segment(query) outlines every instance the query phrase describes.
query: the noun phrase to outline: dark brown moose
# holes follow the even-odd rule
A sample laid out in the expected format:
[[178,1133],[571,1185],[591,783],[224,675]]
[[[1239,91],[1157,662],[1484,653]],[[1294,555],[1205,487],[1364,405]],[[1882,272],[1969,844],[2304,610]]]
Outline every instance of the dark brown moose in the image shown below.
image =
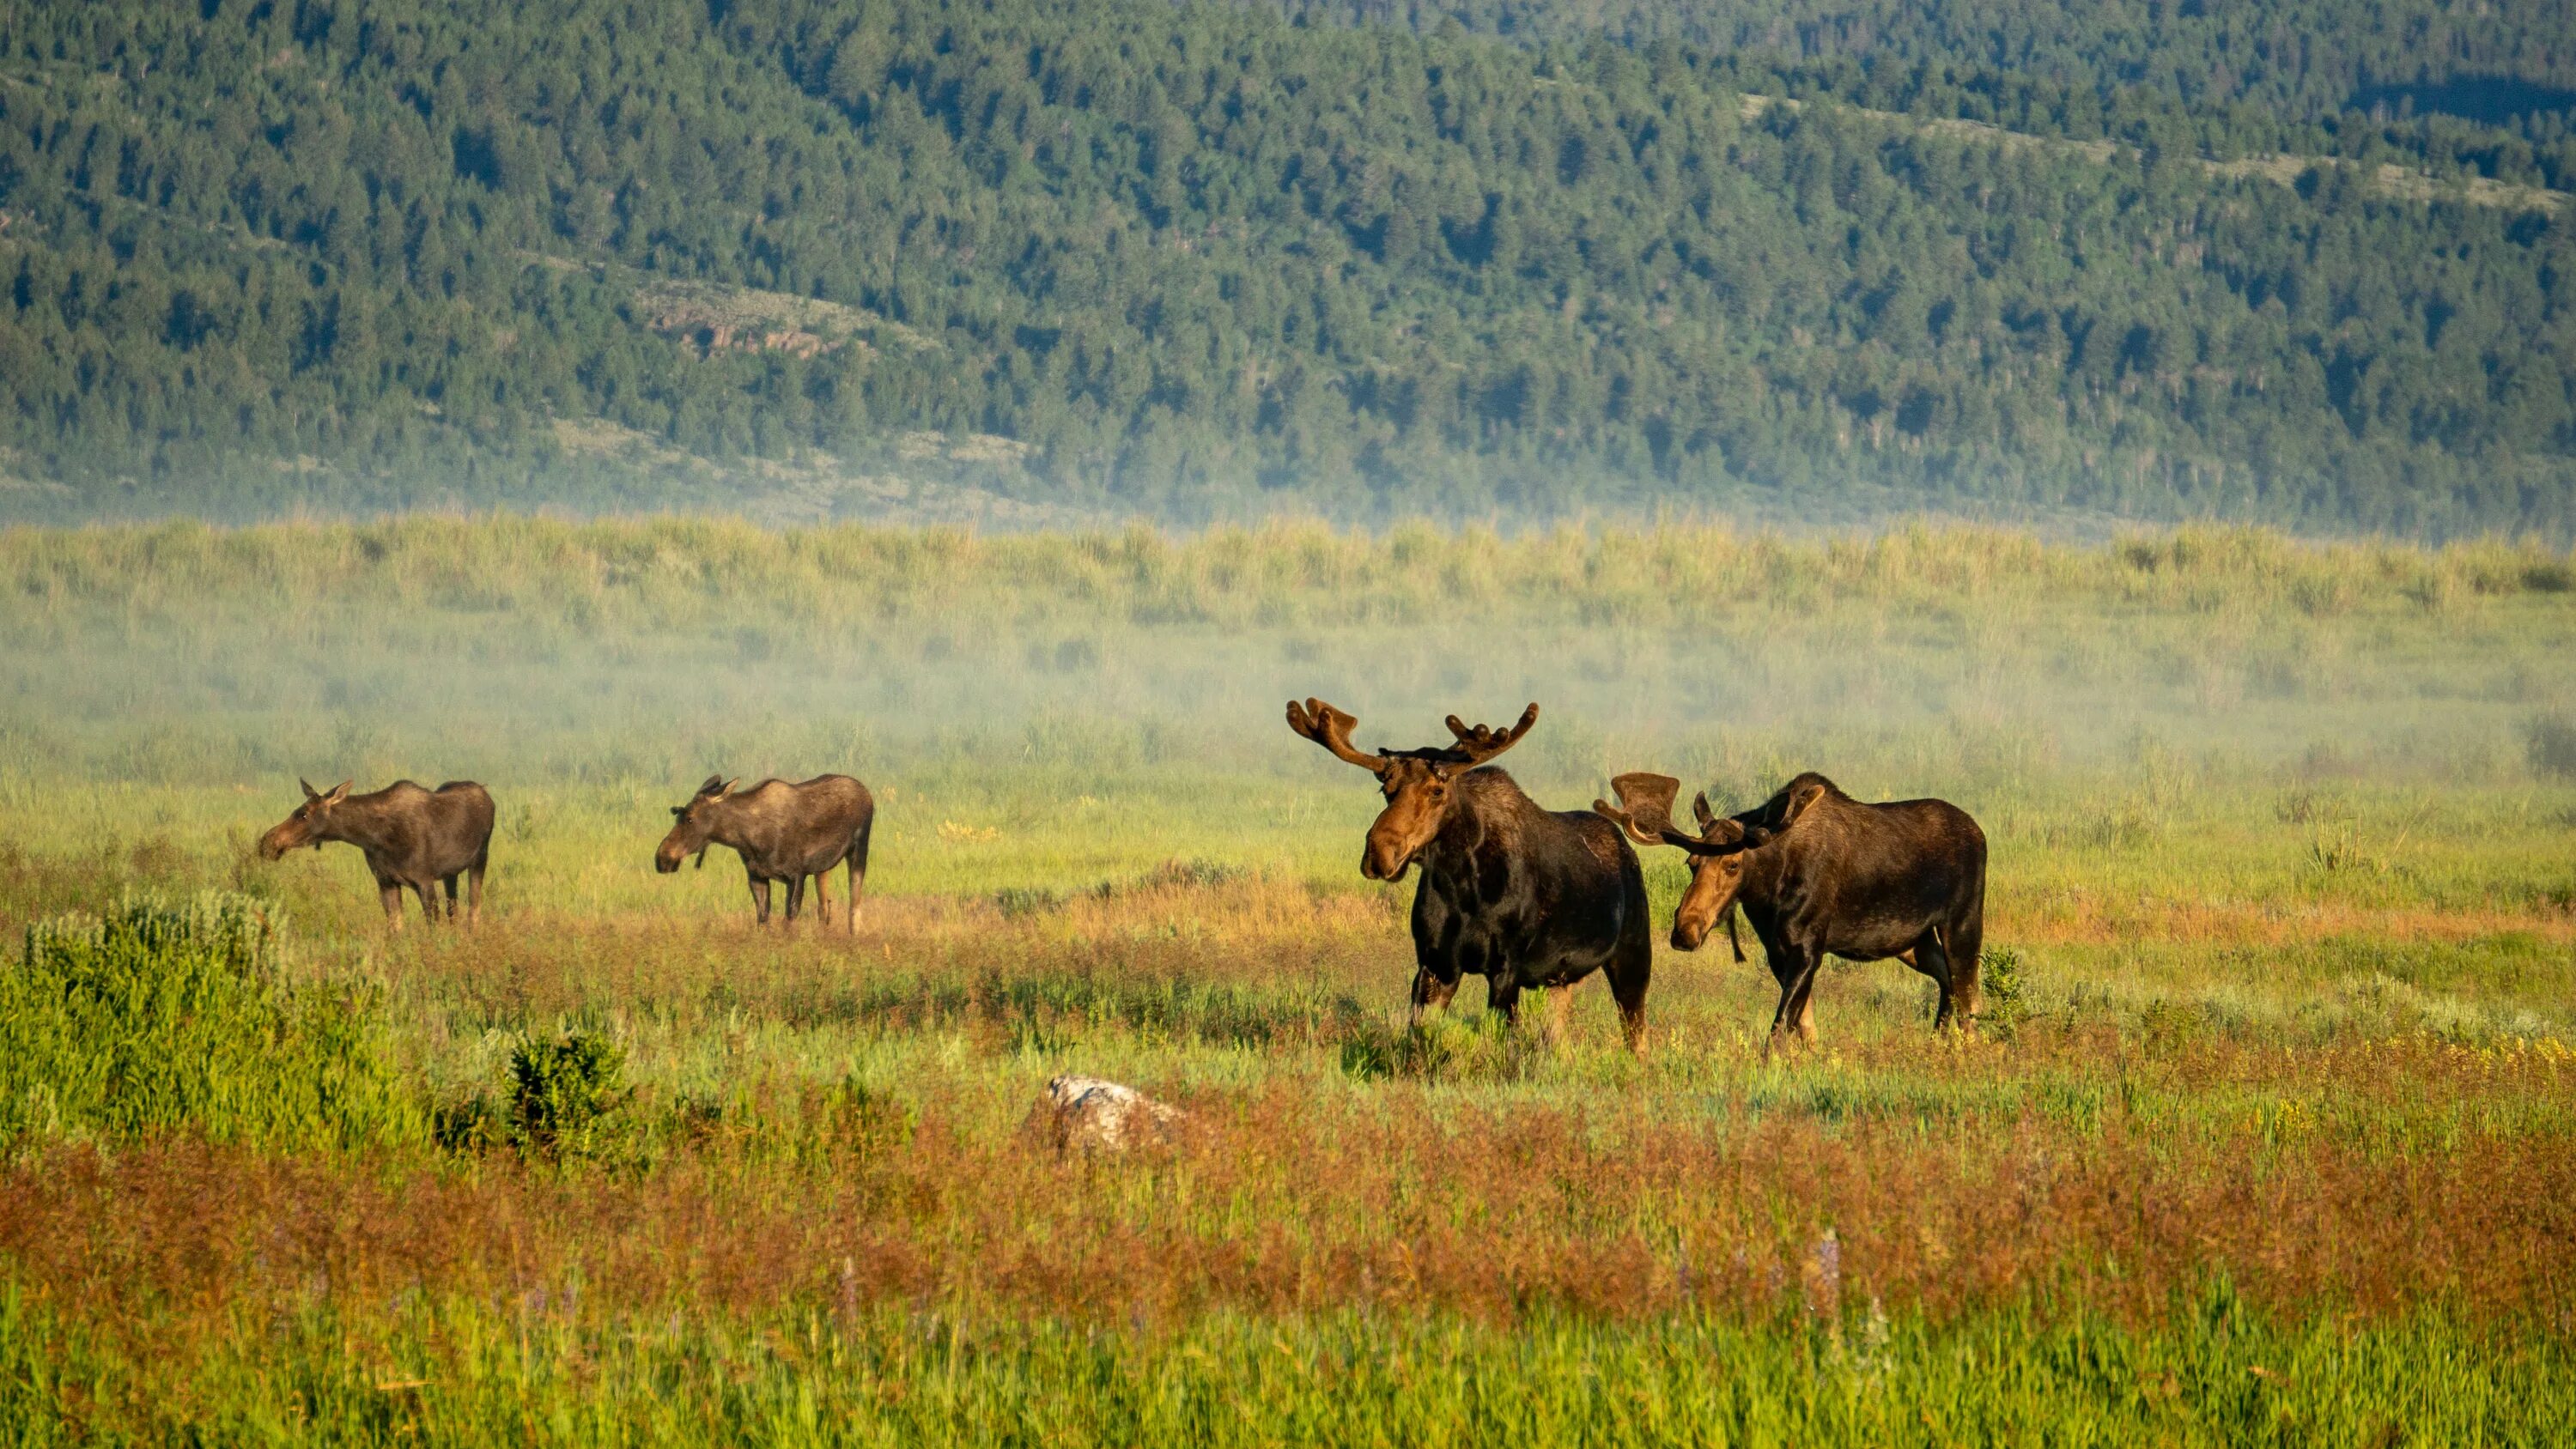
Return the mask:
[[710,775],[687,804],[671,809],[676,821],[656,851],[655,866],[662,874],[677,871],[683,859],[695,854],[701,867],[711,843],[735,848],[744,864],[759,924],[770,919],[772,882],[786,885],[786,919],[793,922],[801,912],[807,877],[813,878],[817,916],[829,922],[827,873],[846,862],[849,875],[844,929],[855,930],[875,807],[870,792],[857,779],[829,773],[795,784],[772,778],[744,791],[717,775]]
[[1616,828],[1586,811],[1549,812],[1532,802],[1505,771],[1484,764],[1524,738],[1538,715],[1534,702],[1508,731],[1467,726],[1450,716],[1453,745],[1365,754],[1349,743],[1354,718],[1317,699],[1286,707],[1291,730],[1377,776],[1387,803],[1368,832],[1360,864],[1366,878],[1395,882],[1416,862],[1423,866],[1410,920],[1418,967],[1411,994],[1413,1020],[1451,1000],[1463,974],[1487,977],[1489,1008],[1511,1021],[1524,988],[1546,988],[1559,1023],[1573,985],[1597,969],[1605,972],[1630,1050],[1642,1050],[1652,949],[1647,899],[1638,860]]
[[448,781],[433,791],[405,779],[376,792],[352,796],[348,780],[326,793],[299,779],[306,798],[297,809],[260,839],[261,857],[274,862],[293,849],[336,841],[358,845],[376,882],[384,910],[394,930],[403,926],[402,891],[408,886],[416,895],[429,923],[441,919],[433,888],[443,883],[448,917],[457,915],[459,876],[468,881],[463,917],[469,926],[477,921],[496,808],[483,786],[471,781]]
[[1903,958],[1942,988],[1936,1025],[1972,1024],[1977,1008],[1987,847],[1982,831],[1968,813],[1935,799],[1873,804],[1855,801],[1821,774],[1801,773],[1758,808],[1730,817],[1716,817],[1703,793],[1693,801],[1700,834],[1685,834],[1670,822],[1679,781],[1649,772],[1620,775],[1612,783],[1620,808],[1596,800],[1593,810],[1623,826],[1639,843],[1676,845],[1691,855],[1691,877],[1673,923],[1672,944],[1678,950],[1695,951],[1730,908],[1739,908],[1761,941],[1781,993],[1772,1029],[1774,1041],[1793,1030],[1802,1041],[1813,1041],[1811,994],[1817,969],[1827,954],[1857,961]]

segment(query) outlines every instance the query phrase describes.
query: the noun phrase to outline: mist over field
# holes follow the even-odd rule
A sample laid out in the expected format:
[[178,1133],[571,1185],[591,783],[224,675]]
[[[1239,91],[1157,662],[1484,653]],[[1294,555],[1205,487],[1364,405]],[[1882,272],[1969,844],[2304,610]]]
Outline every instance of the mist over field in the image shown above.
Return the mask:
[[0,721],[9,796],[49,845],[122,838],[155,818],[140,799],[187,800],[190,847],[236,849],[294,799],[293,781],[478,778],[501,799],[504,838],[534,842],[575,814],[603,856],[583,878],[623,881],[661,813],[710,771],[748,781],[842,769],[890,794],[882,889],[1037,883],[1064,869],[1140,869],[1198,848],[1332,879],[1376,797],[1284,730],[1281,701],[1320,696],[1358,714],[1365,747],[1440,743],[1444,715],[1505,722],[1535,700],[1543,722],[1507,767],[1553,808],[1580,808],[1629,768],[1674,772],[1727,808],[1749,807],[1799,768],[1823,768],[1865,798],[1952,794],[2008,833],[2081,800],[2095,817],[2038,830],[2134,845],[2304,789],[2365,781],[2444,816],[2460,787],[2525,789],[2576,698],[2551,659],[2571,647],[2568,558],[2533,548],[2308,547],[2263,534],[2204,530],[2078,549],[2011,533],[1919,527],[1865,540],[1794,540],[1715,527],[1496,536],[1416,528],[1378,537],[1302,525],[1174,538],[1149,531],[997,537],[847,527],[779,532],[723,523],[418,520],[388,524],[10,534],[0,545],[15,605],[0,639],[9,703]]
[[[481,780],[500,804],[494,910],[558,920],[606,910],[695,919],[740,895],[723,871],[663,881],[641,869],[666,814],[703,779],[855,773],[881,797],[872,895],[949,900],[1113,882],[1192,862],[1401,903],[1353,873],[1357,837],[1380,803],[1372,783],[1289,734],[1281,704],[1318,696],[1355,713],[1363,749],[1443,743],[1445,715],[1495,724],[1538,702],[1540,724],[1503,765],[1549,809],[1581,809],[1626,770],[1672,772],[1725,810],[1751,807],[1799,769],[1821,769],[1864,800],[1939,795],[1971,808],[1994,840],[1997,909],[2152,922],[2156,911],[2093,880],[2104,869],[2176,883],[2234,877],[2228,899],[2345,923],[2348,909],[2563,910],[2576,686],[2554,661],[2576,648],[2576,563],[2537,546],[2308,545],[2263,532],[2202,529],[2075,547],[2005,531],[1918,526],[1869,538],[1800,539],[1717,526],[1535,533],[1339,532],[1313,524],[1171,536],[1150,530],[997,536],[845,526],[777,531],[723,522],[418,519],[369,525],[167,526],[0,535],[0,571],[14,604],[0,633],[0,797],[18,859],[95,903],[131,874],[218,878],[359,931],[374,904],[336,855],[259,865],[249,843],[313,785]],[[1681,860],[1646,853],[1658,901],[1680,888]],[[2554,1021],[2565,1004],[2515,992]]]
[[92,773],[168,783],[295,768],[388,768],[412,752],[527,770],[545,781],[645,782],[750,749],[753,769],[815,751],[884,761],[987,754],[997,768],[1076,744],[1077,719],[1144,741],[1096,757],[1095,768],[1186,761],[1275,773],[1279,700],[1316,693],[1365,708],[1370,731],[1410,740],[1453,711],[1502,717],[1544,699],[1550,724],[1516,766],[1584,780],[1641,748],[1719,756],[1788,747],[1910,752],[1933,768],[2126,769],[2143,745],[2245,767],[2375,765],[2432,778],[2482,779],[2512,770],[2525,720],[2569,705],[2566,680],[2536,665],[2560,645],[2567,558],[2540,548],[2303,546],[2269,534],[2205,530],[2070,547],[2011,532],[1918,526],[1867,539],[1796,539],[1717,526],[1498,535],[1411,528],[1380,537],[1303,525],[1178,537],[1147,530],[1019,537],[845,527],[774,532],[722,522],[419,521],[221,531],[185,526],[7,537],[0,559],[16,576],[10,633],[20,748]]

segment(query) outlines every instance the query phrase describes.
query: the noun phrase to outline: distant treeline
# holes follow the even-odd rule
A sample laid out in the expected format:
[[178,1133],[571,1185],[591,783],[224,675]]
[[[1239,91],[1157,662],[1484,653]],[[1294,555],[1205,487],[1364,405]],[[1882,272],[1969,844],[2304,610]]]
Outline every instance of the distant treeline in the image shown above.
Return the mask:
[[2565,138],[2567,108],[2576,104],[2576,9],[2545,0],[2461,4],[2443,0],[2277,0],[2256,6],[2201,0],[1574,0],[1268,0],[1281,13],[1352,23],[1400,24],[1431,32],[1449,26],[1531,42],[1561,41],[1599,33],[1635,46],[1670,38],[1712,49],[1769,53],[1800,61],[1852,61],[1891,71],[1925,68],[1956,74],[2010,75],[2092,94],[2108,103],[2131,87],[2209,106],[2236,103],[2303,122],[2348,109],[2450,109],[2473,118],[2528,118],[2541,134]]
[[[724,507],[693,459],[789,487],[860,471],[963,480],[1030,500],[1203,519],[1294,508],[1346,517],[1548,515],[1747,497],[1834,511],[1859,495],[1976,512],[2044,508],[2425,532],[2576,528],[2576,258],[2552,186],[2576,176],[2564,136],[2332,112],[2328,91],[2397,81],[2375,27],[2312,4],[2255,49],[2334,32],[2343,60],[2240,69],[2232,88],[2137,68],[2109,7],[2080,7],[2041,39],[1935,61],[1935,41],[1712,54],[1641,23],[1610,26],[1651,42],[1512,45],[1446,28],[1343,27],[1241,5],[958,3],[263,3],[0,3],[0,513],[50,520],[180,508],[226,517],[437,502]],[[2555,56],[2548,18],[2496,23]],[[1690,35],[1737,45],[1753,21],[1709,22]],[[1533,28],[1468,6],[1478,29]],[[2330,160],[2259,168],[2285,149]]]

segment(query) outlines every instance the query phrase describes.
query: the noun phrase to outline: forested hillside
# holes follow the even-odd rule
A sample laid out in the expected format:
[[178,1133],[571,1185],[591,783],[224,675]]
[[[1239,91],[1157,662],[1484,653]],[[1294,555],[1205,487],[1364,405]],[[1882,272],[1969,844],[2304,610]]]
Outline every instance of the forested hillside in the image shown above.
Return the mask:
[[[1036,505],[1207,517],[1292,507],[1348,516],[1546,514],[1755,499],[1822,517],[1899,507],[2226,516],[2434,533],[2576,526],[2576,358],[2563,113],[2538,106],[2506,129],[2340,108],[2338,91],[2443,82],[2477,64],[2547,94],[2568,61],[2555,13],[2451,19],[2452,65],[2399,8],[2316,3],[2280,13],[2309,60],[2178,7],[2141,31],[2101,5],[1952,35],[1949,8],[1888,6],[1868,45],[1811,43],[1806,9],[1777,3],[1778,49],[1740,50],[1758,13],[1459,7],[1467,25],[1326,24],[1378,16],[1220,4],[767,0],[563,4],[0,2],[0,516],[60,517],[184,508],[223,516],[432,503],[730,507],[767,490],[821,513],[885,500],[891,478],[969,484]],[[2241,44],[2225,86],[2192,68]]]
[[2005,73],[2102,95],[2138,85],[2194,102],[2244,102],[2295,120],[2315,120],[2351,108],[2443,110],[2486,121],[2530,117],[2563,138],[2566,108],[2576,104],[2576,10],[2552,0],[2267,0],[2262,5],[2202,0],[1444,0],[1274,0],[1285,13],[1352,23],[1400,23],[1429,31],[1448,25],[1535,42],[1604,34],[1632,45],[1673,38],[1714,49],[1769,53],[1801,61],[1843,59],[1963,73]]

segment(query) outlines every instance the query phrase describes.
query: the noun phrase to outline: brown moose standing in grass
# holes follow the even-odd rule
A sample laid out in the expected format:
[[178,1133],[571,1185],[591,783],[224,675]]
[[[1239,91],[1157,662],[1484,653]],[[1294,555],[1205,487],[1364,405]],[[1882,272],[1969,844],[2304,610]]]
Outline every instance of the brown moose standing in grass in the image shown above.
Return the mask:
[[792,923],[801,912],[807,877],[813,878],[817,915],[829,921],[827,873],[845,861],[849,869],[845,929],[855,931],[875,806],[869,790],[853,777],[829,773],[797,784],[771,778],[745,791],[718,775],[710,775],[689,802],[671,809],[676,821],[654,854],[656,870],[665,874],[677,871],[683,859],[695,854],[702,869],[706,848],[715,843],[736,849],[744,864],[759,924],[770,919],[772,882],[786,884],[786,919]]
[[1652,949],[1648,905],[1639,862],[1616,827],[1586,811],[1548,812],[1529,799],[1506,772],[1484,764],[1524,738],[1539,713],[1533,702],[1515,726],[1502,732],[1448,718],[1454,745],[1365,754],[1349,743],[1355,718],[1313,698],[1286,708],[1291,730],[1377,776],[1387,804],[1368,832],[1360,865],[1365,878],[1395,882],[1417,861],[1423,868],[1410,920],[1418,967],[1411,994],[1413,1022],[1452,999],[1463,974],[1487,977],[1489,1009],[1512,1021],[1522,989],[1545,988],[1559,1025],[1573,985],[1597,969],[1605,972],[1630,1050],[1642,1050]]
[[1758,808],[1730,817],[1716,817],[1703,793],[1693,801],[1700,834],[1686,834],[1670,822],[1680,781],[1651,773],[1624,774],[1612,782],[1620,807],[1596,800],[1593,808],[1643,844],[1671,844],[1690,854],[1691,877],[1674,919],[1672,946],[1695,951],[1730,908],[1740,908],[1762,944],[1781,994],[1771,1033],[1774,1043],[1789,1033],[1813,1042],[1811,987],[1826,954],[1856,961],[1902,958],[1940,986],[1937,1026],[1972,1024],[1977,1005],[1987,847],[1982,831],[1968,814],[1947,802],[1931,799],[1872,804],[1853,800],[1822,774],[1801,773]]
[[493,801],[482,785],[469,781],[448,781],[432,791],[406,779],[373,793],[352,796],[348,780],[326,793],[299,779],[306,800],[259,840],[261,857],[274,862],[293,849],[336,841],[358,845],[375,880],[388,921],[396,931],[403,925],[402,890],[411,888],[432,926],[441,918],[433,887],[443,885],[449,919],[457,913],[459,875],[466,877],[465,923],[477,922],[495,812]]

